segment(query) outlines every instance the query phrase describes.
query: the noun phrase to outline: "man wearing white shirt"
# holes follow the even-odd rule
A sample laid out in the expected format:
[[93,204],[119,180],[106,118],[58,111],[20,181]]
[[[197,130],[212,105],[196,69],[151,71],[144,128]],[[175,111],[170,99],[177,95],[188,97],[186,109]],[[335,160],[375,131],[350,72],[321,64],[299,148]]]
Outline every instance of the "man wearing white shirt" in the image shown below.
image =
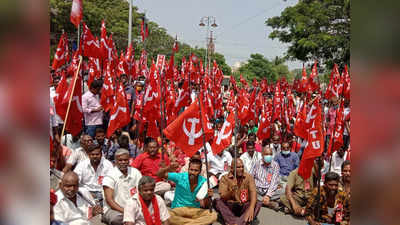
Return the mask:
[[88,152],[89,160],[85,160],[79,163],[76,167],[74,171],[79,177],[79,182],[80,186],[85,188],[90,191],[94,198],[98,201],[102,203],[103,196],[102,181],[104,177],[113,167],[112,163],[103,157],[100,145],[93,144],[89,147]]
[[75,136],[72,136],[72,134],[65,134],[61,139],[61,144],[62,144],[71,149],[74,150],[79,149],[77,148],[81,147],[80,142],[80,137],[79,135]]
[[54,219],[72,225],[90,225],[89,219],[103,212],[99,205],[92,207],[95,203],[93,198],[89,192],[84,188],[79,188],[79,192],[78,189],[79,179],[76,173],[70,171],[65,174],[64,175],[60,184],[60,189],[56,193],[58,201],[54,207]]
[[212,151],[207,154],[209,166],[209,172],[216,176],[218,179],[223,175],[229,172],[229,166],[227,165],[231,165],[232,159],[232,157],[229,151],[224,150],[222,151],[216,155],[214,155]]
[[147,176],[143,176],[140,180],[138,186],[139,193],[136,193],[131,199],[127,201],[126,207],[124,209],[124,218],[123,220],[126,225],[143,225],[150,224],[150,221],[155,221],[151,224],[156,224],[169,225],[168,220],[170,217],[167,207],[163,199],[158,195],[154,194],[155,184],[155,180],[151,177]]
[[341,170],[341,166],[344,161],[345,161],[347,156],[347,152],[344,148],[344,146],[343,146],[331,155],[332,159],[330,171],[338,174],[342,174]]
[[281,148],[280,137],[278,135],[274,135],[272,138],[272,143],[268,146],[271,148],[272,152],[272,157],[276,157],[274,156],[277,155],[280,151],[281,153]]
[[252,141],[248,141],[246,144],[246,149],[247,151],[240,156],[240,158],[243,162],[244,168],[247,173],[249,173],[251,168],[255,165],[256,162],[262,160],[262,156],[260,152],[256,152],[255,149],[255,143]]
[[139,181],[142,175],[138,169],[129,166],[129,151],[121,148],[116,151],[115,156],[115,165],[104,178],[102,183],[104,192],[104,213],[102,219],[104,223],[112,225],[123,225],[123,218],[124,208],[126,205],[126,201],[136,194]]
[[68,159],[64,168],[63,171],[65,173],[73,169],[73,167],[77,165],[79,163],[85,160],[88,160],[89,158],[87,153],[89,146],[93,144],[93,140],[92,140],[91,136],[87,135],[82,135],[80,141],[80,143],[81,147],[75,150]]

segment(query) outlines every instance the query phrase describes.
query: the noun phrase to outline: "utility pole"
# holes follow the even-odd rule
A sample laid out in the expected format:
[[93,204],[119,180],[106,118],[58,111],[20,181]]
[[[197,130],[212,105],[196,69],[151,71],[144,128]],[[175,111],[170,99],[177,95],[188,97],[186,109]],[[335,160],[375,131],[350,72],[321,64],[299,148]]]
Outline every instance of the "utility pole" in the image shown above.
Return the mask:
[[132,1],[134,0],[128,0],[129,2],[129,21],[128,36],[128,45],[126,46],[129,46],[131,42],[132,34]]
[[[216,18],[213,16],[205,16],[201,18],[199,26],[207,26],[206,41],[206,47],[205,64],[209,64],[207,65],[205,65],[208,71],[208,74],[210,74],[210,69],[209,71],[210,66],[209,59],[209,45],[212,39],[213,38],[209,38],[210,29],[213,28],[215,28],[219,25],[216,24]],[[210,27],[211,25],[211,28]]]

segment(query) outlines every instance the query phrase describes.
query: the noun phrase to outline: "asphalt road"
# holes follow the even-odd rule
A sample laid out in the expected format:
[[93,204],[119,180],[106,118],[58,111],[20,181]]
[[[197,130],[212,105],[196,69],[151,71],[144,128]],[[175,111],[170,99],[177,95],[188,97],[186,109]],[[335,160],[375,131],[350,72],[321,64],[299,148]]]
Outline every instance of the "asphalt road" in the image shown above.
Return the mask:
[[[275,211],[268,208],[262,207],[258,216],[259,225],[306,225],[307,223],[305,220],[296,218],[290,215],[286,215],[282,212],[275,212]],[[104,225],[100,220],[100,216],[95,216],[91,221],[92,225]],[[216,225],[220,225],[222,224],[217,222],[213,224]]]

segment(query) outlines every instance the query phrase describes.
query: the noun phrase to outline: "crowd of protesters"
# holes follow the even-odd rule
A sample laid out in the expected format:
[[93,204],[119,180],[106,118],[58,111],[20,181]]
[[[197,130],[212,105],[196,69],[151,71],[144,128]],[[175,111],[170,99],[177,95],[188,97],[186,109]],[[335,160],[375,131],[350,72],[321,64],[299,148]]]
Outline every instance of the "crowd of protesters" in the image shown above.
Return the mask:
[[[78,135],[73,135],[65,131],[62,137],[63,121],[54,109],[51,113],[50,120],[53,135],[50,162],[51,197],[50,220],[52,224],[89,224],[92,217],[101,215],[101,221],[106,224],[180,224],[211,224],[217,221],[218,213],[225,224],[250,224],[257,220],[261,207],[267,207],[281,213],[302,217],[310,224],[350,224],[350,100],[340,95],[326,99],[317,92],[309,94],[293,91],[287,96],[293,99],[295,110],[288,124],[278,120],[272,121],[270,136],[261,140],[257,134],[261,121],[261,113],[239,127],[232,137],[231,145],[217,154],[212,154],[212,141],[208,141],[205,146],[190,157],[172,141],[161,135],[157,138],[147,137],[145,132],[139,132],[140,122],[134,119],[126,126],[118,128],[110,137],[106,137],[110,116],[99,101],[103,85],[102,80],[95,80],[88,86],[85,82],[82,98],[82,109],[84,117],[84,127]],[[325,133],[323,151],[322,155],[315,159],[311,175],[307,180],[299,175],[299,165],[308,142],[294,133],[293,129],[303,104],[310,104],[305,99],[319,97]],[[145,77],[131,79],[123,73],[120,77],[115,77],[123,86],[130,109],[135,110],[135,106],[146,89]],[[212,120],[216,136],[227,118],[233,84],[223,87],[223,110]],[[339,109],[343,105],[344,110],[343,143],[336,150],[328,145],[335,132]],[[50,89],[51,102],[61,77],[54,76]],[[262,95],[266,102],[274,102],[274,94],[268,92]],[[196,99],[196,84],[192,83],[191,101]],[[181,91],[182,84],[172,83],[177,94]],[[327,153],[329,148],[333,149],[331,154]],[[252,89],[245,90],[250,94]],[[182,107],[180,114],[186,109]]]

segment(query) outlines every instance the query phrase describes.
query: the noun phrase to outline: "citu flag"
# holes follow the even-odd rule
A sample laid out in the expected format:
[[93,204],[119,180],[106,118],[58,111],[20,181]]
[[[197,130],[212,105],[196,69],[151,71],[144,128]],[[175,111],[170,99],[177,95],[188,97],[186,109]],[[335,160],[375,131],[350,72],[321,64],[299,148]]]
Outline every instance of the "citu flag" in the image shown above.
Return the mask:
[[100,44],[97,39],[95,39],[88,26],[83,21],[83,31],[82,35],[83,43],[83,55],[86,56],[90,57],[99,58],[100,54]]
[[210,124],[205,115],[203,106],[200,114],[200,107],[199,102],[200,101],[196,100],[182,113],[178,117],[178,118],[166,127],[163,132],[167,138],[175,143],[179,148],[183,150],[185,154],[189,157],[193,156],[203,145],[203,135],[205,135],[205,141],[209,140],[213,137],[214,131],[212,128],[212,124]]
[[83,11],[82,0],[73,0],[72,3],[70,17],[71,24],[72,23],[78,28],[79,25],[82,19],[83,15]]
[[344,122],[345,121],[344,114],[344,110],[343,101],[342,101],[339,108],[337,109],[334,129],[329,143],[327,154],[329,155],[334,152],[338,150],[339,148],[343,146],[344,142],[343,140]]
[[221,128],[218,132],[216,137],[214,137],[212,145],[211,144],[212,150],[214,155],[218,154],[225,149],[230,146],[233,132],[234,131],[235,123],[235,117],[234,112],[230,112],[227,118],[224,122],[222,127]]
[[53,99],[55,107],[56,113],[63,119],[65,118],[67,109],[67,104],[62,104],[64,97],[67,98],[66,96],[68,89],[68,84],[66,80],[66,77],[65,72],[63,72],[60,81],[56,89],[56,94]]
[[257,133],[257,136],[259,140],[264,140],[270,138],[271,134],[271,128],[272,122],[271,124],[272,116],[272,108],[268,107],[267,108],[267,109],[263,111],[260,121]]
[[307,115],[308,118],[312,124],[312,125],[308,130],[308,134],[307,143],[299,165],[298,173],[304,180],[308,179],[311,175],[312,170],[314,163],[315,158],[321,156],[323,151],[324,145],[324,136],[322,124],[322,115],[321,108],[319,102],[319,96],[313,103],[310,110],[312,113]]
[[107,129],[107,137],[109,137],[119,128],[121,128],[125,126],[130,123],[130,118],[129,107],[124,89],[122,82],[120,82],[116,93],[114,104],[110,112],[110,116],[109,125]]
[[62,66],[70,60],[69,56],[68,41],[66,33],[63,33],[60,38],[56,51],[56,52],[54,56],[52,65],[52,69],[56,70]]
[[[71,103],[68,114],[68,118],[61,118],[66,122],[65,129],[74,136],[78,135],[81,131],[82,130],[82,126],[83,112],[81,103],[82,101],[82,80],[81,75],[80,73],[75,71],[75,74],[72,80],[69,85],[67,92],[63,99],[61,104],[67,105],[68,108],[69,100],[72,97]],[[75,85],[74,87],[74,80],[76,80]]]
[[106,73],[104,79],[103,85],[101,93],[101,97],[100,102],[103,107],[105,112],[107,112],[113,107],[114,103],[114,97],[113,99],[115,87],[113,79],[111,73],[111,67],[109,62],[107,65]]

